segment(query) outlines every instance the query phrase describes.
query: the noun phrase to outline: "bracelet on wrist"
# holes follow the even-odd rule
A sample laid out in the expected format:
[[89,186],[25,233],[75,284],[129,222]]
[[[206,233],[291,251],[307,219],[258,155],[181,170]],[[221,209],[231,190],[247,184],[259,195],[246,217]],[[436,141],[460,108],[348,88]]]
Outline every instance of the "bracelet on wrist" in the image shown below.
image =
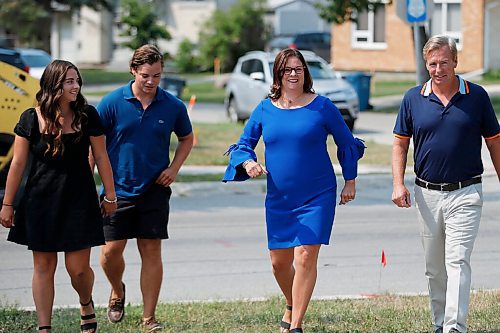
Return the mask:
[[247,160],[242,163],[242,167],[245,168],[248,163],[253,162],[253,160],[251,159],[249,159]]
[[117,197],[116,197],[112,200],[108,199],[105,195],[103,198],[104,203],[105,202],[108,203],[113,204],[117,203]]
[[14,205],[10,204],[2,203],[2,206],[14,207],[12,206]]

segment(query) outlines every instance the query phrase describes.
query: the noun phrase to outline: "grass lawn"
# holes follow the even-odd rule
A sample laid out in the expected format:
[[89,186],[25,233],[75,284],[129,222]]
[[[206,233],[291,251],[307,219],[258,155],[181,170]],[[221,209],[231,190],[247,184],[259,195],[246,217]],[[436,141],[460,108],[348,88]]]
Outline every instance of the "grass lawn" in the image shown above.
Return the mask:
[[[337,333],[356,332],[363,333],[378,332],[432,332],[432,328],[427,296],[408,296],[383,295],[374,298],[347,300],[312,301],[304,321],[305,331],[309,333]],[[165,332],[174,332],[241,333],[246,332],[273,333],[278,332],[278,327],[284,307],[284,300],[277,297],[262,301],[243,301],[200,303],[185,303],[159,304],[156,315],[159,321],[165,325]],[[468,323],[470,333],[500,333],[500,317],[498,313],[498,304],[500,304],[500,292],[480,291],[472,295]],[[18,333],[36,331],[36,313],[19,310],[14,307],[0,306],[0,332]],[[132,333],[141,332],[138,328],[142,313],[142,307],[129,305],[125,308],[127,314],[122,322],[114,325],[107,322],[104,308],[97,308],[97,316],[99,323],[99,332],[105,333],[109,332]],[[77,309],[59,309],[54,312],[52,324],[54,332],[63,333],[79,332],[79,314]]]
[[370,97],[375,97],[395,95],[400,95],[404,94],[407,90],[416,85],[416,82],[413,80],[400,80],[396,81],[384,80],[380,80],[374,79],[371,85],[370,90]]
[[191,96],[194,95],[196,96],[196,102],[224,103],[224,97],[225,89],[216,87],[213,82],[203,82],[201,83],[195,83],[189,84],[184,88],[182,96],[182,100],[189,101]]
[[[197,143],[186,161],[185,165],[226,165],[229,158],[223,155],[229,146],[237,141],[242,132],[243,128],[243,124],[222,123],[218,124],[198,123],[194,123],[193,128],[197,139]],[[364,144],[369,148],[365,151],[365,155],[359,163],[380,166],[391,166],[391,161],[392,147],[389,145],[379,144],[372,141],[368,141]],[[336,147],[331,138],[328,138],[328,147],[334,163],[338,163],[336,159]],[[264,161],[263,144],[261,140],[256,148],[257,156],[260,161]],[[171,154],[175,151],[176,143],[176,137],[172,136]]]
[[[188,101],[192,95],[196,95],[197,102],[204,102],[223,103],[224,99],[224,89],[217,87],[211,82],[197,82],[188,84],[183,91],[182,99]],[[85,85],[105,84],[118,83],[123,84],[129,81],[132,77],[128,71],[118,72],[107,71],[100,69],[82,69],[81,72]],[[403,94],[410,88],[416,85],[415,80],[396,80],[378,79],[374,77],[370,89],[370,97],[374,97]],[[500,84],[500,71],[498,72],[490,72],[484,75],[483,80],[473,82],[481,84]],[[212,73],[180,73],[175,76],[189,80],[203,78],[213,75]],[[105,95],[108,91],[86,93],[99,96]]]
[[[216,124],[202,123],[194,123],[193,128],[197,142],[187,159],[184,165],[217,165],[226,166],[230,158],[224,155],[229,146],[238,140],[243,130],[243,124],[223,123]],[[392,149],[391,145],[380,144],[372,141],[365,141],[366,148],[364,156],[360,161],[360,164],[389,167],[391,165]],[[221,181],[223,174],[200,174],[198,175],[179,175],[176,181],[181,182],[204,181]],[[336,147],[332,138],[328,138],[328,148],[333,163],[338,164],[336,156]],[[256,147],[256,151],[259,161],[264,161],[264,148],[261,140]],[[170,154],[172,158],[177,145],[177,137],[173,134],[171,140]],[[408,166],[413,165],[412,159],[408,159]],[[96,177],[96,182],[100,185],[100,180]]]
[[131,74],[127,71],[122,71],[118,72],[114,71],[108,71],[100,69],[80,69],[80,71],[84,84],[85,85],[108,84],[112,84],[117,83],[124,84],[129,81],[133,78]]

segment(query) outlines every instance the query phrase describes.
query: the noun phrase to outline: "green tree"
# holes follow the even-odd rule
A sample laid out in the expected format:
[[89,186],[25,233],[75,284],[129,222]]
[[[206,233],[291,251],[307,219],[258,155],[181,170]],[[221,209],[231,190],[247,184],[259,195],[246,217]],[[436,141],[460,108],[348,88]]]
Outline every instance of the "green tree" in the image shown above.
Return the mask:
[[[50,30],[53,14],[56,9],[52,0],[0,0],[0,28],[4,29],[8,35],[13,37],[19,46],[30,46],[44,49],[50,52]],[[87,6],[96,10],[113,10],[112,6],[113,0],[58,0],[57,2],[59,7],[71,11],[77,10],[83,6]]]
[[337,24],[341,24],[347,21],[355,21],[355,13],[365,10],[370,7],[382,2],[381,0],[326,0],[325,3],[317,3],[316,6],[320,11],[320,17],[328,22]]
[[50,14],[42,7],[31,0],[0,0],[0,25],[5,31],[8,36],[13,39],[18,46],[29,46],[37,48],[46,48],[43,41],[47,32],[43,27],[50,26]]
[[222,71],[226,71],[231,70],[239,57],[249,51],[263,49],[268,38],[270,29],[264,22],[264,15],[266,11],[266,0],[240,0],[226,11],[216,10],[210,19],[206,23],[200,34],[200,60],[204,68],[209,69],[213,69],[214,59],[219,58]]
[[198,64],[194,52],[195,46],[188,38],[184,38],[179,45],[175,60],[176,67],[182,72],[194,72],[198,68]]
[[171,40],[171,36],[165,27],[159,24],[158,23],[158,19],[153,7],[145,3],[141,0],[124,0],[122,4],[125,13],[121,17],[121,21],[125,26],[125,30],[119,35],[131,37],[129,41],[122,43],[122,45],[134,50],[145,44],[156,44],[159,39]]

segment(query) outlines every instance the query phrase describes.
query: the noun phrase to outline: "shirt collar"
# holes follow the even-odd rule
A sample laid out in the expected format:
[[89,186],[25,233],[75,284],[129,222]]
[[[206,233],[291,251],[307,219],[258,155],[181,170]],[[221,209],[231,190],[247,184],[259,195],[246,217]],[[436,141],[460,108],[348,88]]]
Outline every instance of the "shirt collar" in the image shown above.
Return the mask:
[[[459,80],[459,91],[461,95],[469,94],[470,91],[468,86],[468,82],[461,77],[457,75],[457,76]],[[421,95],[425,96],[423,97],[428,97],[432,92],[432,78],[425,83],[424,84],[421,90]]]
[[[126,99],[136,99],[132,91],[132,85],[135,80],[132,80],[124,87],[123,91],[124,97]],[[164,99],[165,97],[163,91],[158,86],[157,89],[154,99],[153,97],[153,101],[160,100]]]

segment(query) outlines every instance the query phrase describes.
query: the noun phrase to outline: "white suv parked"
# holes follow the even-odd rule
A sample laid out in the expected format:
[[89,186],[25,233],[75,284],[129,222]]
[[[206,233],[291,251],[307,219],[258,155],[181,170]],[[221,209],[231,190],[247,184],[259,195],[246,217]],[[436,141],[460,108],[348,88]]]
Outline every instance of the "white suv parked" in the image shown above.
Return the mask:
[[[243,121],[249,118],[251,113],[258,103],[268,95],[273,81],[272,76],[272,70],[275,58],[275,54],[259,51],[252,51],[239,58],[226,87],[225,103],[227,114],[232,122]],[[337,107],[340,111],[348,127],[352,130],[359,113],[359,103],[358,96],[354,88],[345,80],[335,73],[323,59],[309,51],[301,51],[306,61],[313,80],[313,89],[319,94],[329,98]]]

